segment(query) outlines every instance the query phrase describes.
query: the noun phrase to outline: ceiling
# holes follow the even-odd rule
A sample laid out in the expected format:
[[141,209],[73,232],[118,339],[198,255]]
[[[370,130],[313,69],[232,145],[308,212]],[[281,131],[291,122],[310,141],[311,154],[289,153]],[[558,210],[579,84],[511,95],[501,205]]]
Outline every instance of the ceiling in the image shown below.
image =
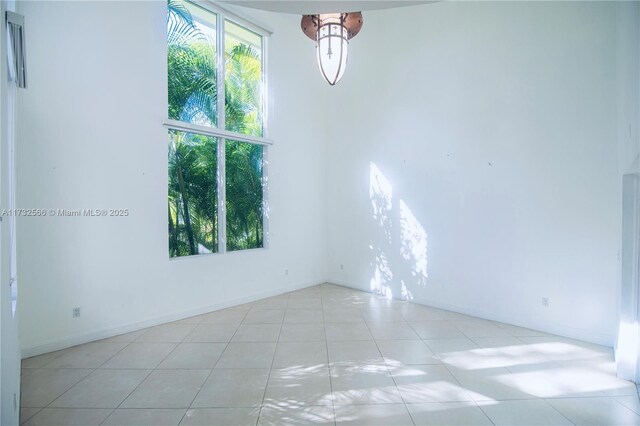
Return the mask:
[[276,12],[297,14],[301,15],[308,14],[373,10],[410,6],[434,2],[435,1],[415,0],[349,0],[345,1],[341,0],[320,1],[312,0],[277,0],[273,1],[257,0],[221,0],[221,2],[247,7]]

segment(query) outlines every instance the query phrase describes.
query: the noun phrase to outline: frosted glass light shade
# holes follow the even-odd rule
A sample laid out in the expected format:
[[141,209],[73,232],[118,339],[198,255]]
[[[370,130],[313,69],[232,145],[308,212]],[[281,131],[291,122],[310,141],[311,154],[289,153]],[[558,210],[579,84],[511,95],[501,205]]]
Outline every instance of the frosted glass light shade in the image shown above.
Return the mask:
[[342,77],[346,68],[348,49],[348,32],[346,28],[341,14],[331,14],[327,15],[321,15],[321,20],[317,35],[317,55],[318,65],[322,75],[327,82],[331,85],[335,85]]

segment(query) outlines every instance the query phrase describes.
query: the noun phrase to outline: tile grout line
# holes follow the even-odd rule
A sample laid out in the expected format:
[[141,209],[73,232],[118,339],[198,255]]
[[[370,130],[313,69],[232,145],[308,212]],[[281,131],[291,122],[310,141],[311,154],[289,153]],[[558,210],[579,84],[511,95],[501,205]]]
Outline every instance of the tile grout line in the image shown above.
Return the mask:
[[[117,410],[121,407],[124,402],[156,371],[157,371],[159,366],[167,359],[184,340],[189,335],[194,331],[198,324],[196,326],[188,333],[184,336],[180,342],[140,342],[136,339],[138,339],[147,333],[144,333],[137,337],[132,343],[163,343],[175,343],[175,347],[163,358],[162,358],[154,368],[150,369],[147,375],[136,385],[132,391],[128,393],[126,397],[122,400],[109,416],[102,422],[102,424]],[[146,370],[144,369],[135,369],[138,370]],[[148,332],[154,327],[151,327]]]
[[[95,372],[100,369],[107,363],[123,351],[133,343],[136,343],[138,338],[142,337],[146,332],[131,341],[127,342],[123,342],[125,345],[96,368],[88,368],[89,373],[74,383],[65,391],[45,407],[20,407],[23,408],[35,408],[38,410],[25,421],[27,421],[40,413],[46,408],[57,409],[63,409],[66,407],[50,407],[53,403]],[[612,395],[597,396],[588,395],[570,396],[568,395],[555,398],[549,398],[535,397],[531,394],[531,398],[506,399],[501,401],[536,400],[541,399],[553,408],[554,412],[558,412],[563,418],[565,418],[571,422],[563,413],[549,402],[549,399],[553,400],[558,399],[575,399],[606,398],[609,400],[613,399],[616,403],[616,406],[623,406],[626,410],[636,414],[634,410],[627,407],[618,400],[616,396]],[[175,346],[154,368],[148,370],[149,372],[135,388],[132,392],[129,393],[117,407],[112,409],[102,423],[106,422],[108,418],[112,416],[115,411],[131,396],[131,394],[137,390],[141,384],[145,382],[154,371],[161,370],[177,370],[175,369],[160,369],[159,366],[169,358],[181,344],[185,343],[186,338],[191,335],[198,325],[203,324],[201,323],[196,323],[192,330],[179,342]],[[325,349],[327,353],[327,363],[329,371],[329,380],[331,392],[331,405],[333,409],[334,417],[334,423],[337,423],[337,418],[335,401],[333,397],[333,387],[331,371],[331,364],[329,361],[328,352],[328,341],[326,331],[326,319],[325,312],[324,313],[326,298],[330,296],[324,297],[323,292],[325,290],[320,284],[320,301],[322,313],[322,323],[325,336]],[[276,341],[276,348],[272,359],[266,386],[263,394],[262,403],[259,407],[258,419],[256,419],[256,423],[259,422],[265,402],[267,389],[268,387],[275,363],[275,359],[280,341],[288,306],[287,306],[280,327]],[[407,403],[402,395],[399,391],[397,382],[391,373],[391,367],[386,361],[380,349],[379,343],[372,334],[372,339],[379,353],[382,357],[383,361],[382,365],[386,368],[387,372],[391,378],[410,417],[412,422],[416,423],[408,408],[411,404]],[[244,314],[233,335],[226,343],[220,355],[216,361],[212,369],[209,370],[209,373],[203,384],[210,378],[217,364],[219,363],[220,359],[244,323],[249,313],[254,307],[252,305]],[[471,337],[457,327],[451,319],[445,318],[441,318],[455,329],[460,331],[461,335],[469,341],[481,348],[484,348],[475,340],[483,338],[482,336]],[[401,311],[400,314],[404,321],[414,333],[418,334],[418,339],[398,339],[401,340],[420,340],[427,348],[431,349],[425,340],[431,340],[429,339],[423,339],[404,315],[403,316]],[[530,336],[517,336],[506,330],[502,330],[499,326],[500,325],[492,324],[499,328],[507,334],[510,338],[514,338],[519,342],[525,345],[532,345],[536,342],[525,343],[525,338]],[[452,372],[451,368],[455,367],[442,362],[442,364],[447,372],[452,376],[453,380],[461,386],[461,388],[468,392],[470,390],[463,386],[462,386],[460,381]],[[181,419],[181,423],[184,420],[186,413],[202,390],[202,386],[201,386],[186,410]],[[484,415],[492,424],[493,422],[479,404],[480,401],[471,400],[475,406],[479,408]],[[40,369],[48,369],[46,365],[50,365],[61,357],[56,357],[44,363]],[[365,325],[371,334],[371,326],[377,326],[375,322],[370,323],[364,320]],[[546,362],[553,362],[553,358],[548,358],[544,352],[540,352]],[[502,367],[512,375],[516,373],[505,366]],[[122,369],[113,369],[116,370],[146,370],[142,369],[120,368]],[[380,306],[374,306],[375,311],[379,311]],[[291,299],[289,291],[289,296],[287,300],[287,305]],[[346,296],[339,296],[343,298],[349,298]],[[160,342],[147,342],[150,343],[162,343]],[[362,305],[356,308],[362,309]],[[385,323],[398,321],[386,321]],[[99,343],[100,341],[88,343]],[[439,356],[434,353],[440,361]],[[302,309],[312,309],[310,308],[299,308]],[[352,338],[346,341],[353,341]],[[382,404],[371,404],[374,405],[384,405]],[[452,403],[457,401],[447,401]],[[381,296],[373,295],[378,298]],[[498,336],[488,336],[491,337],[500,337]],[[508,336],[499,336],[506,338]],[[162,409],[167,407],[158,407]],[[439,339],[430,339],[433,340],[441,340]],[[470,334],[478,334],[472,332]],[[396,339],[388,339],[391,340],[398,340]],[[353,404],[356,405],[363,405],[361,404]],[[140,343],[146,343],[144,342],[137,342]],[[70,368],[72,371],[74,368]],[[182,370],[180,367],[178,370]]]
[[276,338],[276,345],[271,363],[268,374],[264,389],[263,394],[262,400],[258,408],[258,415],[256,419],[256,425],[259,423],[264,407],[266,395],[268,389],[271,376],[275,359],[277,353],[280,336],[282,331],[282,327],[284,323],[286,316],[288,308],[290,297],[290,293],[286,293],[288,294],[287,300],[287,304],[284,310],[284,313],[278,334]]
[[[56,408],[51,406],[54,402],[65,394],[82,381],[91,375],[112,358],[114,357],[133,342],[121,342],[127,344],[97,367],[92,367],[84,368],[80,367],[68,368],[47,368],[46,366],[52,363],[64,355],[61,355],[51,360],[42,366],[42,368],[32,369],[33,370],[43,369],[52,370],[91,370],[88,374],[80,379],[74,383],[70,387],[44,407],[41,407],[41,410],[45,408]],[[100,343],[100,341],[96,341],[94,342],[89,342],[79,346],[89,345],[93,343]],[[21,407],[19,408],[33,408],[31,407]],[[71,347],[69,352],[75,347]],[[106,343],[111,343],[109,342],[103,342]]]
[[[417,424],[410,411],[407,405],[406,401],[399,388],[397,383],[390,370],[385,358],[380,349],[377,341],[373,335],[369,326],[368,322],[365,321],[365,324],[372,336],[375,345],[378,350],[383,361],[383,365],[385,366],[387,373],[393,382],[397,393],[398,393],[406,411],[414,425]],[[401,317],[408,323],[402,314],[400,312]]]
[[[147,370],[148,374],[136,385],[132,391],[128,393],[126,397],[118,404],[101,424],[104,424],[113,413],[120,408],[125,401],[157,370],[165,370],[158,368],[196,328],[201,322],[195,324],[192,330],[183,337],[181,341],[177,342],[142,342],[137,340],[146,334],[146,332],[137,337],[129,344],[136,343],[167,344],[175,344],[175,346],[166,356],[162,358],[154,368],[148,369],[133,369],[129,368],[113,369],[114,370]],[[165,323],[154,327],[171,324],[172,323]],[[136,409],[146,409],[144,408],[133,408]],[[217,311],[213,311],[209,313],[216,312]],[[153,327],[150,327],[148,331]]]
[[[248,313],[253,307],[253,302],[250,302],[251,307],[243,316],[241,320],[233,334],[226,343],[225,347],[220,354],[216,362],[210,370],[209,373],[196,393],[190,403],[185,410],[185,411],[178,424],[179,425],[183,422],[186,415],[189,410],[193,408],[193,404],[202,390],[202,389],[211,376],[220,359],[229,346],[229,345],[242,324]],[[202,320],[198,325],[203,324]],[[185,336],[184,340],[189,336]],[[217,312],[213,311],[209,313]],[[194,331],[192,331],[189,335]]]
[[574,425],[576,424],[572,421],[563,413],[557,408],[555,406],[548,402],[546,398],[538,398],[541,399],[543,401],[564,418],[572,424]]
[[325,337],[325,347],[327,358],[327,363],[329,375],[330,392],[331,408],[333,415],[333,422],[334,426],[337,425],[337,415],[335,407],[335,401],[333,387],[333,382],[331,361],[329,356],[328,343],[328,337],[326,331],[326,320],[324,314],[324,297],[321,289],[321,294],[320,298],[323,318],[323,330]]

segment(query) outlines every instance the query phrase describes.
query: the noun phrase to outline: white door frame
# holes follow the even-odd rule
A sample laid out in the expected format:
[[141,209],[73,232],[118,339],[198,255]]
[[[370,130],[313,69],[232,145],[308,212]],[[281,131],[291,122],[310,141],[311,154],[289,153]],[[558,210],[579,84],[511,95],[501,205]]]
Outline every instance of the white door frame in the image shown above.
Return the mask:
[[640,328],[639,324],[640,312],[640,179],[640,173],[630,173],[623,175],[622,190],[622,231],[621,254],[620,318],[620,322],[616,352],[616,360],[618,377],[640,383]]

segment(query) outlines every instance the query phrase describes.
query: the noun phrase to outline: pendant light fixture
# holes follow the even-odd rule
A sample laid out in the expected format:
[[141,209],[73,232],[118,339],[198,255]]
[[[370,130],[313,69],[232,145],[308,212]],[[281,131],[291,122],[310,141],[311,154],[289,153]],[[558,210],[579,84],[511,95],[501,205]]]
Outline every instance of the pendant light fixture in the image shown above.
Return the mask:
[[348,49],[348,40],[356,36],[362,27],[363,21],[361,12],[350,12],[348,13],[335,13],[311,15],[303,15],[301,23],[301,28],[306,35],[317,43],[317,59],[319,68],[324,79],[331,85],[335,85],[342,77],[346,68]]

